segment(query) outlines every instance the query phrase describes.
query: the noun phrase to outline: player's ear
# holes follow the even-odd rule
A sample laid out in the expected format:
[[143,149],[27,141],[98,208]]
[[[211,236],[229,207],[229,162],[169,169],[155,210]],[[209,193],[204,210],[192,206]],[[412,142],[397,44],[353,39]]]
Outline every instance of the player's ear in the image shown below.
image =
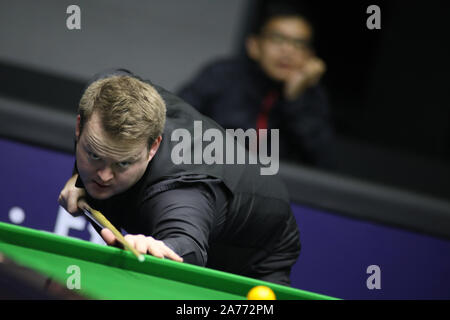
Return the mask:
[[78,141],[81,131],[80,133],[80,122],[81,118],[80,115],[77,115],[76,124],[75,132],[77,141]]
[[259,39],[257,35],[251,35],[247,37],[246,42],[246,47],[247,55],[252,59],[256,61],[258,61],[260,56]]
[[157,137],[157,138],[153,143],[149,151],[149,161],[153,158],[157,151],[160,145],[162,140],[162,136],[161,135]]

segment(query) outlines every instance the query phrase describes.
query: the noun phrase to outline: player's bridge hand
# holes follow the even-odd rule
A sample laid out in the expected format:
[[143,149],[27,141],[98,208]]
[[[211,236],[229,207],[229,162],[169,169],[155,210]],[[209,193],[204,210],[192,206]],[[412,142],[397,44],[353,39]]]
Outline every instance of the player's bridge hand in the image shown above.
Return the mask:
[[[156,257],[161,258],[168,258],[175,261],[179,262],[183,262],[183,259],[167,246],[165,245],[163,241],[157,240],[152,237],[148,236],[140,235],[125,235],[125,240],[141,254],[146,254],[148,253]],[[114,235],[109,229],[105,228],[101,230],[101,235],[104,240],[106,244],[114,246],[116,245],[120,245],[119,242]]]
[[68,212],[73,216],[78,216],[82,214],[78,207],[78,200],[86,196],[85,190],[82,188],[77,188],[75,185],[78,175],[76,174],[67,181],[58,198],[58,203]]

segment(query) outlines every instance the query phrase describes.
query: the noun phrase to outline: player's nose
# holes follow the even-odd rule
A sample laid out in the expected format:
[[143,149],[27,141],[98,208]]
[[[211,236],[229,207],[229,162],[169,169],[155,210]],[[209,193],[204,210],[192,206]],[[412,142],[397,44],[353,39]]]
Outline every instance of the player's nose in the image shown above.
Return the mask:
[[97,173],[98,177],[100,178],[102,183],[106,183],[112,180],[114,176],[114,172],[113,171],[109,166],[105,166],[104,168],[98,170]]

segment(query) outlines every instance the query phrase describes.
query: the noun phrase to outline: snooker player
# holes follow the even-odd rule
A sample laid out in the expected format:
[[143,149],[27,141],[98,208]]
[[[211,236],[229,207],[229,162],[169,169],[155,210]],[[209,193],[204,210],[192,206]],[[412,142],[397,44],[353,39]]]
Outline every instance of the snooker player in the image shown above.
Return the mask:
[[[218,130],[225,134],[225,130],[213,121],[201,114],[175,95],[148,81],[144,81],[126,70],[118,69],[95,76],[89,83],[80,101],[76,125],[76,151],[75,174],[70,178],[61,192],[58,201],[70,213],[77,216],[80,212],[76,202],[83,197],[90,206],[102,212],[111,223],[118,228],[126,231],[125,239],[141,253],[148,253],[154,256],[199,265],[289,286],[291,268],[298,258],[300,250],[299,230],[291,210],[287,190],[276,175],[261,175],[258,165],[226,164],[175,164],[171,157],[174,144],[170,137],[175,129],[184,128],[194,136],[194,121],[201,121],[203,128]],[[96,228],[108,245],[117,245],[117,240],[110,230]],[[198,140],[192,138],[189,142],[195,151]]]

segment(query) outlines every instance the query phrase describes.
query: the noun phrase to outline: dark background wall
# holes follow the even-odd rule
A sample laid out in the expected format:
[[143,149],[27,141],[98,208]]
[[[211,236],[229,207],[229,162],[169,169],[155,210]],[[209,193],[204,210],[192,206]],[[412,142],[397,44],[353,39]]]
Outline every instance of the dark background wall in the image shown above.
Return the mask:
[[[393,1],[374,1],[380,6],[382,14],[382,30],[369,30],[363,26],[367,15],[358,15],[355,11],[363,12],[370,2],[364,1],[359,5],[335,4],[332,10],[320,10],[321,14],[325,14],[335,27],[327,28],[329,22],[323,24],[319,48],[329,65],[329,71],[324,81],[328,87],[334,106],[335,124],[340,135],[349,138],[348,147],[352,142],[364,162],[348,161],[346,156],[339,159],[341,171],[385,184],[395,185],[448,198],[449,192],[450,121],[448,79],[450,48],[447,38],[446,13],[449,7],[444,1],[415,2]],[[339,156],[347,154],[342,151]]]

